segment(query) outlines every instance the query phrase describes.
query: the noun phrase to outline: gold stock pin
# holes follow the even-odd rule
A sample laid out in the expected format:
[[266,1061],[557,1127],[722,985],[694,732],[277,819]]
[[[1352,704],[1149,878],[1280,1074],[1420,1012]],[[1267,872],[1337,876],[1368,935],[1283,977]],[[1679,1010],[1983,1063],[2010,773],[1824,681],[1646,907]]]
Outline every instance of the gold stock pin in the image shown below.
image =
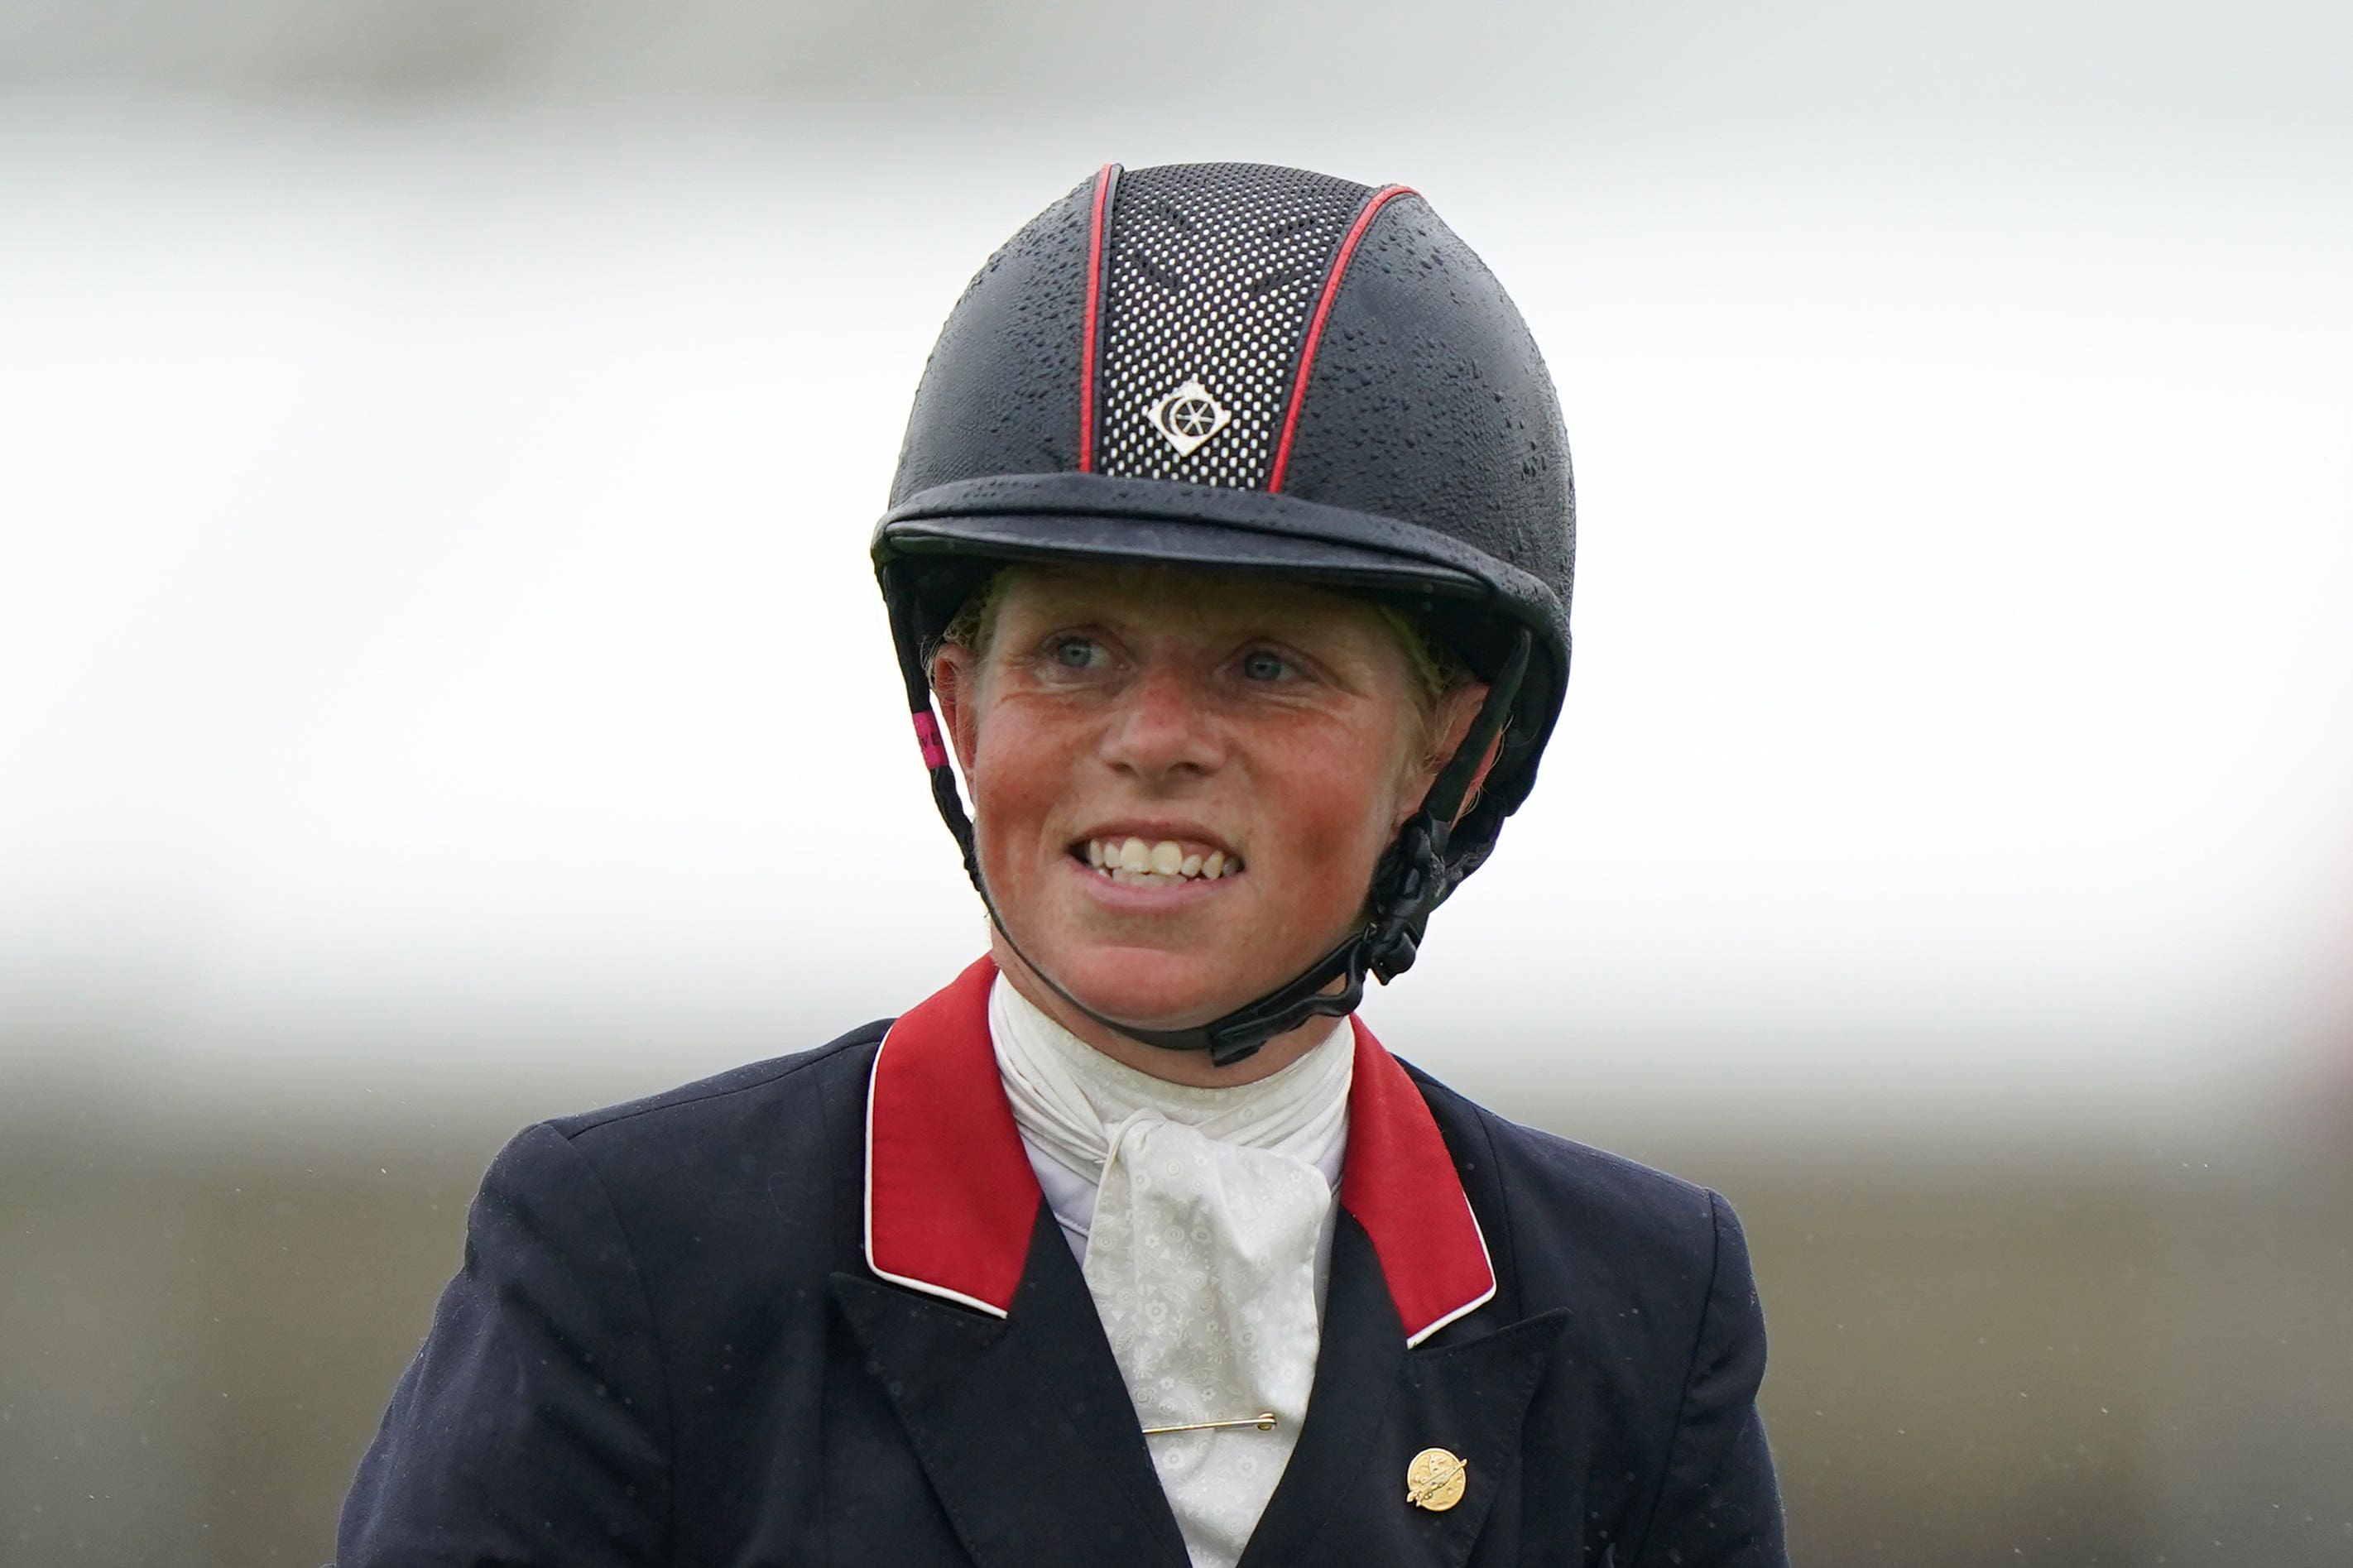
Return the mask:
[[1262,1412],[1256,1416],[1224,1420],[1177,1424],[1144,1428],[1142,1433],[1146,1436],[1192,1431],[1208,1431],[1235,1429],[1252,1429],[1260,1431],[1271,1431],[1276,1426],[1276,1415],[1271,1412]]
[[1407,1501],[1430,1511],[1445,1511],[1456,1506],[1463,1497],[1466,1482],[1467,1462],[1443,1448],[1430,1447],[1417,1454],[1409,1463],[1407,1477]]

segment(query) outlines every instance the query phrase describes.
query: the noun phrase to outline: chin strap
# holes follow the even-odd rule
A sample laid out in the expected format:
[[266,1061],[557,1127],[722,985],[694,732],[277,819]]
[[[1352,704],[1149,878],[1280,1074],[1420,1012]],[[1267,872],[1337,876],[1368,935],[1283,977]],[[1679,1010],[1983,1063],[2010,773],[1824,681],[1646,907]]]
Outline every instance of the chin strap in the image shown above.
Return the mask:
[[[966,873],[1006,945],[1054,994],[1086,1018],[1142,1043],[1168,1049],[1206,1050],[1219,1068],[1248,1058],[1270,1040],[1317,1016],[1345,1017],[1361,1004],[1368,973],[1385,984],[1412,966],[1430,915],[1469,871],[1472,863],[1449,855],[1450,838],[1483,758],[1504,728],[1531,659],[1532,636],[1522,627],[1472,727],[1414,815],[1405,822],[1377,864],[1368,893],[1366,924],[1287,984],[1205,1025],[1176,1029],[1153,1029],[1106,1016],[1081,1002],[1022,951],[995,904],[979,869],[975,837],[932,707],[927,672],[915,656],[902,667],[915,728],[939,813],[958,844]],[[922,646],[912,626],[901,627],[900,647]],[[893,603],[894,620],[913,614]]]

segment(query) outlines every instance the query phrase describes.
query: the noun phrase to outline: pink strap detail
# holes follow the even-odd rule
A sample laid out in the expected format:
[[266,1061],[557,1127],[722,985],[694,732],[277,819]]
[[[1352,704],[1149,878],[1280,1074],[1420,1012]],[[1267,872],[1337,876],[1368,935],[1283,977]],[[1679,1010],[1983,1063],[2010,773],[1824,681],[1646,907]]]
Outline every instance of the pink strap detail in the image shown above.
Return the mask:
[[924,710],[913,714],[913,721],[926,768],[935,769],[944,765],[950,761],[936,721],[932,711]]

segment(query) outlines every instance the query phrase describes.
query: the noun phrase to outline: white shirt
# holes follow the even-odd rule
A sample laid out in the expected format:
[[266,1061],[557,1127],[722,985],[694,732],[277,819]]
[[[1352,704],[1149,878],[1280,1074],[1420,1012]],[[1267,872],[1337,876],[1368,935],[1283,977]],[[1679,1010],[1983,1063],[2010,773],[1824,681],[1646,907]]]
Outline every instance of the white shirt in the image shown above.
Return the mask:
[[1117,1062],[1065,1030],[998,976],[990,994],[989,1024],[1001,1074],[1033,1170],[1081,1264],[1140,1420],[1145,1427],[1274,1415],[1274,1428],[1179,1432],[1146,1439],[1195,1568],[1232,1568],[1281,1477],[1303,1420],[1317,1352],[1353,1072],[1353,1033],[1345,1018],[1298,1060],[1255,1084],[1206,1089],[1168,1083]]

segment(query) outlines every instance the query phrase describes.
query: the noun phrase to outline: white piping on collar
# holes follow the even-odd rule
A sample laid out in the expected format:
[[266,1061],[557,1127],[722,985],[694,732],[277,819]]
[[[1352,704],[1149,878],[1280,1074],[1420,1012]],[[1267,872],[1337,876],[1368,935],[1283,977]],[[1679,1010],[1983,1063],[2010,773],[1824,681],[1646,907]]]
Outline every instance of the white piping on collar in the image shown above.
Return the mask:
[[1466,1208],[1480,1243],[1488,1275],[1488,1283],[1484,1291],[1451,1311],[1436,1319],[1419,1331],[1409,1335],[1405,1341],[1407,1349],[1413,1349],[1440,1330],[1476,1310],[1493,1300],[1498,1292],[1498,1282],[1489,1249],[1474,1209],[1471,1210],[1466,1191],[1463,1194]]

